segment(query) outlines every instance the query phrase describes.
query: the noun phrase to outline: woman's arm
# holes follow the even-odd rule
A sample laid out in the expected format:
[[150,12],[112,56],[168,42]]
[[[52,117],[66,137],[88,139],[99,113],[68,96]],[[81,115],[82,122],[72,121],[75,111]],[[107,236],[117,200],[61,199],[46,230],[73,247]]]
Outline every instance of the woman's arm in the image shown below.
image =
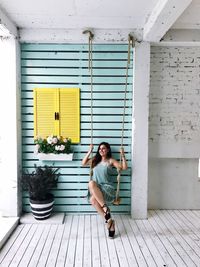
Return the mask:
[[117,160],[113,159],[112,160],[111,162],[115,168],[122,170],[126,170],[128,167],[125,156],[124,151],[124,149],[122,148],[120,149],[120,153],[121,155],[120,156],[122,160],[121,163],[121,165]]
[[89,159],[91,152],[92,154],[93,146],[91,143],[89,150],[85,156],[82,161],[82,166],[89,165],[89,164],[91,160],[90,157]]

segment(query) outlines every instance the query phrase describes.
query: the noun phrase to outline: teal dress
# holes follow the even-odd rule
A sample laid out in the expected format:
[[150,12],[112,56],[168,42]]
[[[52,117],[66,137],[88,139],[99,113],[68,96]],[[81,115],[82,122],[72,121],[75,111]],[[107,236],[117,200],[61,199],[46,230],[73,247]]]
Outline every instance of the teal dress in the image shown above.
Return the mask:
[[104,199],[106,202],[107,203],[111,203],[114,201],[115,197],[115,190],[112,180],[111,182],[112,167],[108,160],[105,162],[102,161],[96,165],[93,169],[93,179],[97,184],[97,185],[103,194]]

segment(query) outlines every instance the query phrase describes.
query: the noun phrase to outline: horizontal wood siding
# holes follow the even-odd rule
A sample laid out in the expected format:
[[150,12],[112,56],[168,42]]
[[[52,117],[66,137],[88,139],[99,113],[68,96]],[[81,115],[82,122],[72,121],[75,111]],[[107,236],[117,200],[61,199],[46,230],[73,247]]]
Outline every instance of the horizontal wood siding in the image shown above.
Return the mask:
[[[48,44],[22,44],[21,47],[21,102],[22,124],[22,148],[23,168],[33,170],[34,164],[39,165],[49,164],[49,166],[60,167],[61,176],[59,180],[58,186],[53,192],[55,196],[55,212],[65,212],[92,213],[94,210],[85,197],[87,193],[87,186],[89,178],[89,168],[81,166],[81,161],[88,149],[90,142],[91,127],[90,118],[90,79],[88,69],[88,45]],[[33,125],[33,87],[49,88],[78,87],[81,93],[81,143],[73,145],[74,157],[73,162],[40,162],[34,154]],[[94,84],[93,89],[93,127],[94,131],[93,136],[93,141],[95,146],[94,151],[96,151],[98,144],[103,141],[108,141],[111,145],[113,153],[113,157],[119,160],[119,150],[121,142],[121,135],[125,78],[127,54],[127,45],[94,45],[93,52],[93,80]],[[129,167],[128,170],[124,171],[121,178],[120,195],[122,200],[120,206],[112,206],[111,209],[117,213],[130,213],[131,193],[131,143],[132,91],[132,64],[129,70],[128,85],[126,108],[124,139],[124,145]],[[23,192],[23,210],[29,212],[30,210],[28,196],[27,192]],[[113,179],[116,185],[116,174],[113,174]]]

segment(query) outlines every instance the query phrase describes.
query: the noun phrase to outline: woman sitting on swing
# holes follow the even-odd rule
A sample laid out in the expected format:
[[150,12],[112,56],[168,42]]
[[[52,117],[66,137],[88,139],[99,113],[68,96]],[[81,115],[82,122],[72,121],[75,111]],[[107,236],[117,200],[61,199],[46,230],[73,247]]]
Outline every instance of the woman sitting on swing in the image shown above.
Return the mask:
[[88,186],[89,192],[90,202],[100,215],[104,217],[107,224],[108,232],[108,237],[113,238],[115,234],[115,223],[111,216],[110,210],[107,203],[112,203],[115,199],[115,189],[110,177],[111,172],[111,168],[114,167],[119,170],[123,170],[127,169],[127,164],[123,148],[120,149],[122,160],[122,164],[112,158],[111,149],[109,143],[103,142],[99,144],[97,152],[95,156],[91,160],[90,155],[93,149],[93,145],[90,145],[90,148],[85,157],[83,158],[82,162],[82,166],[91,165],[93,172],[93,177],[90,181]]

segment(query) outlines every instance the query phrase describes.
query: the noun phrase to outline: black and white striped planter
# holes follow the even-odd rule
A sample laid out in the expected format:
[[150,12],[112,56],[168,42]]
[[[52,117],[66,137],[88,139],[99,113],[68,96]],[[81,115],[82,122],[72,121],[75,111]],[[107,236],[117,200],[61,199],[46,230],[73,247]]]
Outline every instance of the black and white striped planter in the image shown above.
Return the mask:
[[52,194],[48,194],[48,199],[44,200],[36,200],[30,199],[30,204],[32,213],[35,219],[40,220],[44,220],[50,217],[53,208],[54,200],[54,196]]

